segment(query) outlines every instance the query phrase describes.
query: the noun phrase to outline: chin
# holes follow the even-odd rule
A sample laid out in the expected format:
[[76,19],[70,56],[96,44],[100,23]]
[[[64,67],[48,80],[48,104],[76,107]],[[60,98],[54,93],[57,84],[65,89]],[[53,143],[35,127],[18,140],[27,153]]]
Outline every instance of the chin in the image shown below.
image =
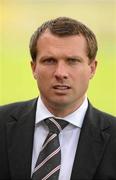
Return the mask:
[[52,104],[56,107],[60,109],[61,108],[67,107],[69,104],[69,102],[65,100],[66,101],[62,100],[58,100],[60,101],[53,101]]

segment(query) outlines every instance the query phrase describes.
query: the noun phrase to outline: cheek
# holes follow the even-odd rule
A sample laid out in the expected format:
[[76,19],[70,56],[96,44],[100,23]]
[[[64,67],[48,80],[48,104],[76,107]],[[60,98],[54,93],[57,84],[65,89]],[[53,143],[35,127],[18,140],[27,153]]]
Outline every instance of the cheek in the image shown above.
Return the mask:
[[41,79],[44,75],[44,72],[40,66],[38,67],[37,65],[34,71],[34,76],[36,80],[37,80]]
[[83,68],[85,69],[80,69],[79,72],[78,70],[76,74],[75,72],[75,77],[74,78],[76,83],[77,81],[77,84],[80,84],[82,86],[86,84],[88,84],[89,78],[90,80],[90,73],[91,75],[90,70],[89,68]]
[[36,79],[39,86],[44,87],[48,86],[48,84],[50,81],[49,80],[49,76],[47,72],[40,68],[40,70],[39,68],[36,72]]
[[83,70],[82,75],[85,80],[89,80],[91,76],[91,70],[90,66],[86,66]]

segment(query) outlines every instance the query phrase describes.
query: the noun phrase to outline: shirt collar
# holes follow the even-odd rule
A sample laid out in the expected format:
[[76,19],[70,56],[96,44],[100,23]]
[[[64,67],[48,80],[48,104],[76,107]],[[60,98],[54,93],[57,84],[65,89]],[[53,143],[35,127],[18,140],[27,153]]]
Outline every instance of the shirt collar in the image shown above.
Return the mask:
[[[82,125],[86,111],[88,107],[88,102],[87,97],[86,97],[83,102],[82,104],[77,110],[63,118],[57,117],[56,118],[64,119],[65,120],[71,124],[80,128],[82,127]],[[44,104],[41,99],[41,97],[39,97],[37,103],[36,117],[35,124],[37,124],[43,120],[50,117],[54,117],[54,115],[48,111],[48,110]]]

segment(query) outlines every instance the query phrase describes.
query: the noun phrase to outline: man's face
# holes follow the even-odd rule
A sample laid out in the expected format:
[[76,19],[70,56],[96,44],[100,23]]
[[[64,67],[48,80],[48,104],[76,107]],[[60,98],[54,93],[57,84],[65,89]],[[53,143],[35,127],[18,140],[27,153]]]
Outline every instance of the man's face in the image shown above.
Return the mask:
[[[66,37],[58,37],[51,34],[50,32],[46,31],[39,39],[37,45],[37,49],[38,53],[37,55],[36,62],[31,62],[34,77],[37,81],[40,92],[41,97],[44,103],[50,111],[56,115],[60,115],[65,116],[70,113],[77,109],[83,101],[86,92],[88,87],[89,81],[92,77],[95,72],[96,66],[96,62],[95,60],[90,64],[89,60],[87,56],[86,47],[86,42],[83,36],[79,35],[75,35]],[[60,114],[61,110],[63,112]]]

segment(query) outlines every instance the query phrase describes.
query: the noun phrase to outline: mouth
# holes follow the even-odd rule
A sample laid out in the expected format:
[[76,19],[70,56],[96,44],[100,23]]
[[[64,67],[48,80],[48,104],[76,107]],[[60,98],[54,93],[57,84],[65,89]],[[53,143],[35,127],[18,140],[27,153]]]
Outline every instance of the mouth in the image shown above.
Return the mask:
[[72,88],[68,85],[61,85],[57,84],[59,85],[55,85],[54,84],[53,89],[58,90],[64,91]]

